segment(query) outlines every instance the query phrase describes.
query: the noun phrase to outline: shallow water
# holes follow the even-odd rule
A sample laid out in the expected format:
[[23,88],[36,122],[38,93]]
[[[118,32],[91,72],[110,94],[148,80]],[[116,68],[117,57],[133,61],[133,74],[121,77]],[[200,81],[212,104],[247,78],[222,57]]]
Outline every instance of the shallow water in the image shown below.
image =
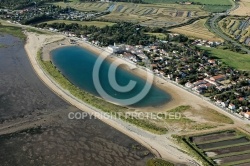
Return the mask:
[[18,39],[9,35],[0,36],[0,43],[8,46],[0,49],[0,133],[9,133],[4,135],[0,135],[0,165],[12,166],[19,165],[76,165],[145,165],[146,161],[153,156],[146,148],[140,145],[132,139],[104,123],[99,120],[87,118],[79,120],[71,120],[67,117],[69,112],[83,112],[70,105],[57,96],[43,84],[34,72],[30,64],[25,51],[23,47],[24,43]]

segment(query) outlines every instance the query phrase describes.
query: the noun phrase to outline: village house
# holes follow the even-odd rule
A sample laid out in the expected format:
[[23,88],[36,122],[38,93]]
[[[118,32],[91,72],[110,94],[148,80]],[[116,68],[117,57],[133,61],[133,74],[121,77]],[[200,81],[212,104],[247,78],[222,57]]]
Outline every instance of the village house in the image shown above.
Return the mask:
[[200,80],[198,81],[197,81],[193,83],[194,87],[200,85],[200,84],[204,84],[208,83],[204,80]]
[[185,87],[189,88],[193,88],[194,86],[192,83],[188,82],[185,84]]
[[246,112],[242,115],[245,115],[243,116],[249,120],[250,118],[250,112]]
[[229,104],[228,108],[231,110],[235,110],[236,109],[235,105],[231,103],[232,104]]
[[210,78],[211,81],[218,82],[222,81],[226,79],[226,76],[224,75],[216,75],[218,76],[214,76]]
[[204,78],[204,81],[209,82],[209,83],[214,85],[217,86],[218,86],[218,83],[214,81],[210,80],[212,79]]

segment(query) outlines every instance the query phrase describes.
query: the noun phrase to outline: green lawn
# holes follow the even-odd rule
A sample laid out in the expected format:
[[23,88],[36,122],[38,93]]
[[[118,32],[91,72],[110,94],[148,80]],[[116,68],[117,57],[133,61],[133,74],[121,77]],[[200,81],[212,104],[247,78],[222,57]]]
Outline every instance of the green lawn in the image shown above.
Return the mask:
[[166,38],[166,35],[162,33],[145,33],[151,36],[155,36],[160,39],[162,39]]
[[107,26],[111,26],[115,24],[115,23],[108,22],[96,21],[79,21],[63,20],[55,20],[51,21],[47,21],[45,22],[49,24],[58,23],[63,23],[67,24],[76,23],[83,25],[92,26],[92,25],[98,27],[102,27],[100,28]]
[[226,10],[231,8],[233,6],[229,5],[205,5],[203,9],[209,12],[225,12]]
[[217,49],[215,48],[201,47],[204,50],[209,51],[207,52],[211,54],[210,55],[214,56],[220,59],[229,66],[233,67],[240,70],[250,71],[250,55],[246,54],[242,54],[234,52],[227,50]]
[[10,34],[23,40],[27,39],[26,38],[26,37],[23,33],[21,28],[16,27],[12,26],[2,26],[0,23],[0,34]]
[[[199,3],[204,5],[203,9],[206,11],[211,12],[222,12],[226,11],[226,10],[231,8],[232,5],[232,1],[230,0],[189,0],[189,2]],[[187,2],[187,0],[144,0],[144,2],[149,3],[170,3],[183,2]],[[188,6],[190,5],[185,5]]]
[[4,44],[0,43],[0,48],[2,48],[6,47]]

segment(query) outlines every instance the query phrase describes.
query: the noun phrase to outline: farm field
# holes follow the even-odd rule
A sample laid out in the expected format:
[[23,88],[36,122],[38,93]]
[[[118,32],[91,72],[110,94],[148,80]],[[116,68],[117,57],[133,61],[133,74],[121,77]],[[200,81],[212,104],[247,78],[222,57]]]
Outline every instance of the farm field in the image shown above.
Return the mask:
[[188,36],[191,37],[203,39],[213,41],[224,41],[211,32],[205,27],[205,22],[206,24],[207,19],[201,19],[189,25],[184,26],[171,29],[170,31],[177,33],[183,34]]
[[210,164],[211,165],[220,165],[224,166],[235,165],[241,165],[249,163],[250,161],[249,157],[250,153],[250,144],[249,135],[246,134],[238,130],[224,130],[226,131],[221,131],[199,135],[195,135],[183,137],[184,142],[185,142],[203,158],[203,160]]
[[199,5],[191,5],[167,4],[143,4],[123,3],[115,3],[115,5],[111,13],[100,18],[117,21],[126,21],[139,22],[141,25],[148,26],[166,27],[182,23],[196,17],[209,15],[208,14],[208,13],[202,10]]
[[208,51],[208,53],[217,58],[218,58],[227,65],[239,70],[250,71],[250,56],[247,54],[242,54],[234,52],[227,50],[212,48],[204,47],[200,47],[204,50]]
[[231,8],[231,6],[225,5],[204,5],[203,9],[206,11],[218,13],[222,12],[226,12],[227,10]]
[[[250,17],[235,17],[231,16],[223,19],[219,22],[219,25],[222,31],[233,38],[239,41],[240,42],[245,42],[246,40],[250,35]],[[245,44],[247,44],[246,42]]]
[[[231,1],[229,0],[219,0],[221,1],[215,0],[189,0],[188,2],[192,2],[204,4],[217,5],[231,5]],[[186,2],[188,1],[186,0],[143,0],[144,2],[151,3],[171,3],[182,2]]]
[[94,3],[88,2],[83,3],[76,1],[72,1],[74,2],[66,2],[68,3],[60,2],[56,2],[52,4],[56,5],[66,8],[66,7],[70,7],[81,11],[99,11],[99,12],[107,10],[107,8],[108,8],[110,4],[108,3],[104,3],[98,2]]
[[[198,3],[204,5],[204,7],[203,9],[210,12],[221,12],[225,11],[230,8],[231,8],[232,5],[232,1],[230,0],[191,0],[187,1],[189,2]],[[149,3],[176,3],[187,2],[186,0],[144,0],[144,2]]]
[[58,5],[64,7],[68,6],[82,11],[108,11],[111,13],[99,18],[103,20],[116,21],[126,21],[138,23],[142,25],[147,26],[166,27],[182,23],[196,17],[209,15],[209,12],[203,10],[200,5],[190,5],[170,4],[166,3],[158,4],[143,4],[125,3],[121,2],[107,3],[95,2],[97,3],[86,3],[74,2],[66,3],[60,2],[56,2],[52,4]]
[[96,21],[78,21],[62,20],[54,20],[52,21],[47,21],[42,23],[46,23],[48,24],[59,23],[63,23],[67,24],[76,23],[83,25],[92,26],[100,27],[111,26],[115,24],[115,23],[108,22]]
[[239,4],[240,4],[239,8],[238,8],[234,11],[230,13],[231,15],[246,16],[250,16],[250,0],[240,0]]
[[101,18],[109,20],[119,21],[120,20],[136,22],[139,22],[141,25],[148,26],[166,27],[182,23],[199,16],[204,16],[208,15],[208,13],[202,10],[199,5],[191,5],[167,4],[143,4],[123,3],[115,3],[114,7],[111,13],[111,14],[103,16]]

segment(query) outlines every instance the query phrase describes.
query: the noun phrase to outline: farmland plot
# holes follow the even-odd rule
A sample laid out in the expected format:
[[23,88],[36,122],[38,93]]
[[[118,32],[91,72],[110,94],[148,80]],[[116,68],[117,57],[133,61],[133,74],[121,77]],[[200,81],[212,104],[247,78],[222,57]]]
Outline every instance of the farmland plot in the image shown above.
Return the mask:
[[207,19],[201,19],[189,25],[184,26],[176,28],[171,29],[172,32],[183,34],[191,37],[203,39],[213,41],[222,41],[222,39],[221,39],[216,36],[206,28],[204,24],[205,24],[206,20]]
[[250,149],[250,144],[249,135],[238,130],[228,130],[224,131],[220,131],[212,133],[208,133],[201,135],[195,135],[183,137],[184,142],[185,142],[200,155],[205,162],[209,163],[209,165],[235,165],[244,166],[249,164],[250,160],[249,161]]
[[244,42],[250,35],[250,17],[234,17],[230,16],[232,17],[227,17],[223,19],[219,22],[219,25],[221,29],[224,33],[237,40],[240,42]]
[[66,3],[60,2],[56,2],[52,4],[58,5],[64,7],[68,6],[76,9],[82,11],[109,11],[110,14],[100,17],[100,19],[111,21],[125,21],[139,23],[144,26],[166,27],[179,24],[200,16],[208,16],[210,13],[203,10],[201,5],[189,5],[171,4],[167,3],[157,4],[139,4],[120,2],[107,3],[103,2],[85,2],[87,3],[71,2]]
[[231,14],[231,15],[246,16],[250,16],[250,1],[248,0],[242,0],[238,3],[240,4],[239,8],[238,8],[229,14]]

